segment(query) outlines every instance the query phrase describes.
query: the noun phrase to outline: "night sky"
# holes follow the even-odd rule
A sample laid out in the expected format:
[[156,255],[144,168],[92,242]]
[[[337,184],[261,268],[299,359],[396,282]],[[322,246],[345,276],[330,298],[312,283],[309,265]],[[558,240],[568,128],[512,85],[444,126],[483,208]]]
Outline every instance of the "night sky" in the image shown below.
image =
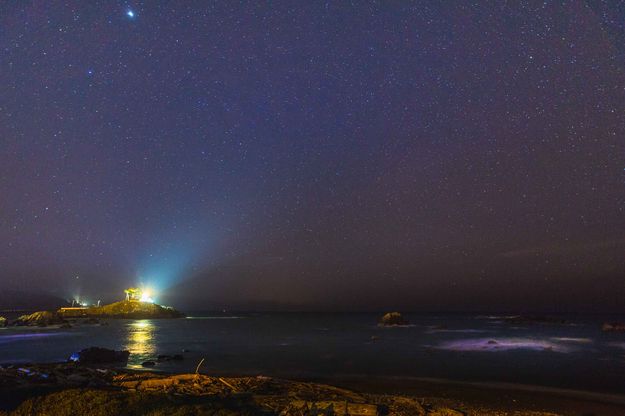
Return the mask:
[[318,1],[224,2],[4,1],[0,6],[0,280],[2,288],[49,291],[59,296],[109,300],[122,297],[125,286],[152,285],[161,300],[183,308],[249,308],[455,310],[622,310],[625,306],[625,1],[501,2],[324,2]]

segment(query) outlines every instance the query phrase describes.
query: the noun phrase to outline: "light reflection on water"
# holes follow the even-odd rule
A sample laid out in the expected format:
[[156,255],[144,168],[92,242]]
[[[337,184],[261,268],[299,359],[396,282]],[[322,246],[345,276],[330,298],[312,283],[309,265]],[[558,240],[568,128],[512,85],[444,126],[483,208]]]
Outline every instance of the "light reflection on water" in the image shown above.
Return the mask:
[[146,360],[154,357],[156,352],[155,337],[155,325],[149,320],[140,320],[129,323],[127,327],[128,333],[124,349],[129,350],[131,354],[128,367],[135,368],[142,368],[141,363]]
[[441,343],[436,348],[447,350],[463,352],[497,352],[515,350],[522,350],[543,351],[565,353],[572,352],[573,348],[557,342],[552,342],[546,339],[534,338],[508,337],[498,338],[475,338],[454,340]]
[[[194,372],[199,362],[205,358],[201,370],[206,373],[265,375],[280,377],[330,377],[338,374],[403,377],[426,377],[467,381],[519,383],[625,394],[625,339],[621,333],[605,333],[600,328],[607,317],[576,318],[578,325],[530,325],[518,327],[503,323],[494,327],[491,320],[467,315],[438,316],[407,314],[407,319],[413,323],[412,327],[386,328],[377,326],[378,314],[266,314],[239,315],[240,319],[218,319],[208,314],[200,319],[109,320],[105,326],[79,324],[67,329],[11,327],[0,329],[0,362],[46,362],[65,361],[72,353],[91,346],[130,350],[129,368],[142,369],[141,363],[156,358],[158,354],[183,354],[182,361],[160,362],[144,371]],[[609,320],[625,320],[625,316]]]

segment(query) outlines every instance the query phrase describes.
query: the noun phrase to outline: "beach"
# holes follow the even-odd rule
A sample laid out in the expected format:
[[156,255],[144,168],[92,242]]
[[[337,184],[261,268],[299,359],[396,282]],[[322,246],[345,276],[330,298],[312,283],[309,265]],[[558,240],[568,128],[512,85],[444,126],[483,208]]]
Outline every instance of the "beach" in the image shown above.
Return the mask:
[[542,416],[622,415],[625,410],[625,397],[589,395],[576,395],[572,392],[534,391],[488,386],[473,386],[430,380],[420,380],[361,378],[347,378],[313,382],[309,380],[288,380],[263,376],[225,377],[197,373],[173,374],[138,371],[102,366],[85,366],[74,363],[57,363],[19,366],[6,366],[0,369],[0,414],[10,416],[37,414],[72,415],[144,415],[201,415],[208,414],[231,415],[349,415],[356,416],[379,415],[419,415],[442,416],[482,415],[487,416],[515,415]]
[[[127,414],[145,414],[146,400],[159,412],[169,412],[170,407],[209,406],[235,407],[236,414],[266,414],[282,414],[295,405],[302,407],[338,402],[372,406],[374,414],[576,415],[625,415],[625,388],[621,376],[623,368],[621,334],[601,332],[602,318],[561,318],[537,322],[492,315],[458,314],[406,314],[407,323],[389,327],[378,324],[379,314],[244,313],[232,314],[197,313],[182,319],[71,319],[59,325],[0,328],[2,410],[11,414],[64,414],[46,407],[62,403],[68,414],[97,414],[99,403],[122,403]],[[95,345],[118,351],[128,351],[123,363],[88,365],[67,362],[76,352]],[[253,397],[270,395],[270,405]],[[304,385],[314,389],[315,394],[301,393]],[[88,410],[74,407],[89,402]],[[446,413],[434,413],[441,409],[451,409]],[[195,409],[180,414],[196,414]]]

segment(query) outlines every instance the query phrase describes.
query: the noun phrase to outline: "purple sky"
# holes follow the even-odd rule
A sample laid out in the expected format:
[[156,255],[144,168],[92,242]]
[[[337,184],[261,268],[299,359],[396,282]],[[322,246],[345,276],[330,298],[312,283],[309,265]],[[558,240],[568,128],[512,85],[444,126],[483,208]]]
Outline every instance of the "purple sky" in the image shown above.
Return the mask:
[[374,2],[369,3],[285,1],[267,3],[208,2],[35,1],[2,3],[0,13],[0,286],[21,289],[42,289],[58,295],[113,299],[128,285],[143,284],[155,287],[172,304],[191,307],[287,307],[323,309],[479,309],[620,310],[625,294],[625,3],[569,1],[525,4],[493,2]]

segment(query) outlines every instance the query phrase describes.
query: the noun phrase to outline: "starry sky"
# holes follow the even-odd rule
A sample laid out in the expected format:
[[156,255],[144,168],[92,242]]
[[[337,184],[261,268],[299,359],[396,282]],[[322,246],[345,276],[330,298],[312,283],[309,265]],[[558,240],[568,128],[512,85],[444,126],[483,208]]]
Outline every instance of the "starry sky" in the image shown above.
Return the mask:
[[272,2],[198,1],[125,2],[111,1],[5,1],[0,6],[0,278],[2,287],[46,291],[66,297],[114,300],[129,285],[153,286],[162,300],[183,308],[213,307],[336,310],[400,308],[406,310],[620,310],[625,302],[625,1],[568,1],[539,2],[279,1]]

